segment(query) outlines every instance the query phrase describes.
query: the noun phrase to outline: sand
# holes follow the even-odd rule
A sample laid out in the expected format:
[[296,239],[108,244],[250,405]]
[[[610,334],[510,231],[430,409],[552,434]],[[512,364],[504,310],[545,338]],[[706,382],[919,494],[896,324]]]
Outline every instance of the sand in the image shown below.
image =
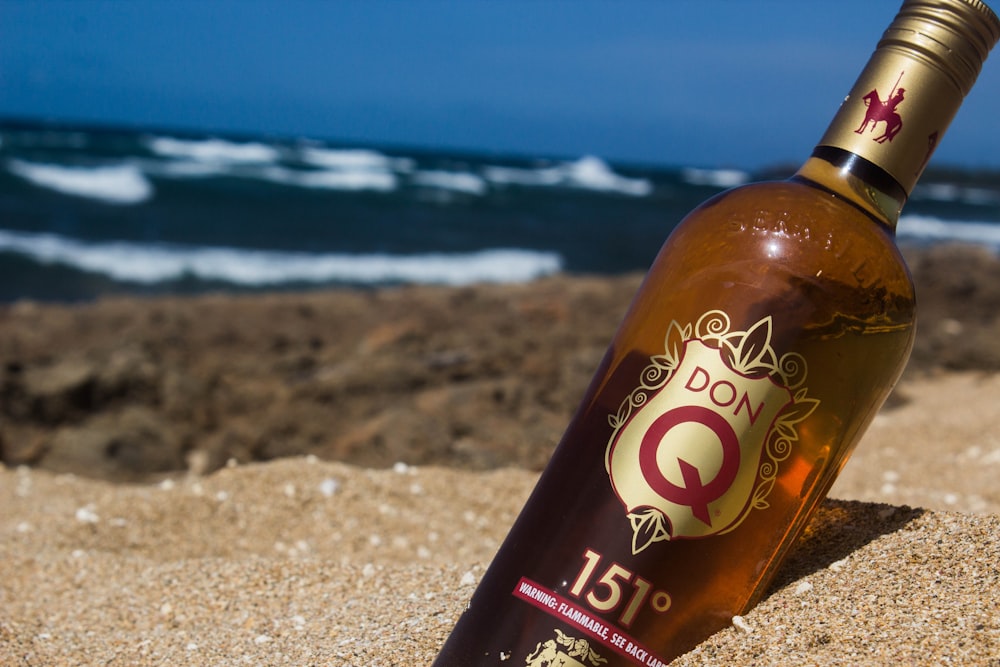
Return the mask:
[[[17,420],[7,411],[1,432],[9,453],[36,452],[0,471],[0,665],[426,665],[431,663],[537,478],[538,468],[499,443],[488,461],[470,458],[445,466],[447,458],[383,465],[356,459],[334,460],[305,452],[207,467],[190,446],[178,469],[147,471],[129,482],[120,464],[87,458],[47,467],[49,446],[88,434],[88,417],[68,413],[45,429],[43,417]],[[941,342],[978,322],[981,337],[995,324],[983,311],[968,310],[968,320],[949,314],[926,319],[918,360],[878,417],[761,604],[675,663],[679,665],[1000,665],[1000,432],[997,428],[1000,378],[983,358],[970,362],[926,363]],[[551,307],[569,284],[584,301],[613,300],[609,282],[552,282],[507,293],[522,312],[553,318],[553,331],[572,331],[574,324]],[[24,387],[11,380],[91,354],[72,350],[46,357],[1,332],[7,410]],[[127,310],[120,303],[62,309],[22,304],[3,313],[7,324],[21,317],[47,323],[71,316],[79,324],[96,312],[141,313],[146,306],[172,317],[165,302],[142,302]],[[395,387],[393,396],[415,395],[413,414],[438,415],[457,405],[447,392],[467,376]],[[588,338],[551,369],[529,353],[518,357],[517,373],[576,378],[592,355]],[[399,331],[376,321],[343,349],[356,355],[364,344],[383,351],[433,321],[416,315]],[[171,374],[140,365],[142,410],[162,404]],[[494,305],[503,291],[434,293],[452,303],[483,298]],[[452,423],[449,443],[473,447],[482,434],[463,432]],[[489,417],[491,427],[518,430],[517,415],[501,411]],[[425,292],[378,295],[382,304],[427,299]],[[497,402],[496,386],[473,381],[476,395]],[[125,407],[118,396],[97,419],[109,420]],[[262,377],[284,367],[260,357]],[[578,388],[571,383],[558,394],[569,404]],[[548,421],[562,419],[563,404],[555,400]],[[184,309],[224,301],[183,302]],[[26,433],[34,439],[28,447],[17,438]],[[530,432],[542,442],[549,431]]]
[[[536,472],[511,468],[485,472],[399,465],[389,469],[371,469],[307,457],[235,466],[204,476],[188,475],[151,484],[118,484],[21,467],[0,472],[0,610],[0,665],[429,665],[534,483]],[[879,417],[767,597],[736,626],[723,631],[675,663],[679,665],[995,665],[1000,663],[1000,499],[995,482],[1000,466],[994,407],[1000,399],[1000,377],[973,373],[951,373],[906,384],[907,402]]]

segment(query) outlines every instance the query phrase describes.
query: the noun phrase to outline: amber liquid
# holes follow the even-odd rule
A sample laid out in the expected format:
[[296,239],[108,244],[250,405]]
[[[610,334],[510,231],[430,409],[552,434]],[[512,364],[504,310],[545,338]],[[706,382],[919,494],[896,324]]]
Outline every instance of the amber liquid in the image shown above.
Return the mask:
[[[664,245],[620,328],[579,409],[528,502],[438,658],[436,667],[509,664],[545,666],[557,648],[588,666],[587,652],[551,641],[561,635],[584,640],[610,666],[659,664],[650,657],[586,633],[552,609],[547,612],[512,595],[522,576],[572,602],[609,627],[612,638],[620,630],[664,663],[687,651],[757,603],[783,557],[826,492],[900,375],[914,338],[914,304],[912,282],[893,241],[893,230],[848,201],[801,179],[739,187],[704,203],[682,222]],[[766,509],[755,509],[730,533],[695,539],[679,539],[655,545],[636,555],[631,551],[632,530],[621,502],[612,490],[604,459],[612,429],[608,420],[637,385],[650,357],[662,354],[669,322],[693,322],[711,309],[727,312],[734,328],[747,327],[770,314],[774,325],[772,343],[776,351],[800,353],[808,365],[808,393],[820,405],[797,426],[798,438],[790,455],[782,463]],[[584,588],[600,601],[612,598],[616,585],[622,602],[603,612],[588,603]],[[668,593],[659,597],[659,610],[650,603],[653,590]]]

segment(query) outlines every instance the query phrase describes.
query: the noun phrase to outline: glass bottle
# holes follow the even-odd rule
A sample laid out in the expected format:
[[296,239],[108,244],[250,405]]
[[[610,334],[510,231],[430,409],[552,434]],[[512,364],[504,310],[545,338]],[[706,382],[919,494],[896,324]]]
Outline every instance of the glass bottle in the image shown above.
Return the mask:
[[670,235],[647,275],[551,461],[437,659],[435,667],[513,664],[541,667],[560,665],[661,665],[687,651],[755,604],[900,376],[913,343],[915,313],[912,281],[893,239],[902,206],[1000,34],[1000,20],[979,0],[906,0],[809,160],[789,180],[739,187],[712,198],[690,213]]

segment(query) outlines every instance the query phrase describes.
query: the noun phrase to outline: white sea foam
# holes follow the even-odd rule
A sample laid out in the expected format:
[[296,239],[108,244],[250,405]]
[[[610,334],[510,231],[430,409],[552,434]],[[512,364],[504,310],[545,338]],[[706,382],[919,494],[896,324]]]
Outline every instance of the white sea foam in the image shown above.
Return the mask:
[[750,181],[750,175],[744,171],[733,169],[710,169],[684,168],[681,173],[682,179],[689,184],[702,186],[706,185],[721,188],[729,188],[745,184]]
[[185,179],[223,177],[260,180],[283,185],[304,188],[349,191],[373,191],[390,192],[398,188],[398,178],[395,173],[383,170],[357,169],[296,169],[270,164],[259,165],[205,162],[185,160],[145,160],[138,163],[145,174],[162,178]]
[[220,139],[186,140],[169,137],[150,137],[146,143],[150,150],[160,156],[211,163],[234,164],[267,163],[276,161],[279,157],[278,148],[257,142],[238,143]]
[[924,242],[958,241],[987,246],[996,250],[1000,250],[1000,223],[990,222],[947,222],[938,218],[918,215],[905,215],[900,218],[896,230],[900,240],[912,240]]
[[301,159],[304,163],[327,169],[362,170],[390,170],[406,172],[413,170],[414,163],[412,159],[387,156],[379,152],[368,149],[334,149],[311,147],[303,147],[301,151]]
[[911,200],[929,200],[950,203],[961,203],[973,205],[995,205],[1000,204],[1000,192],[994,189],[966,186],[950,183],[937,183],[920,184],[916,186],[911,196]]
[[948,202],[956,202],[960,197],[960,186],[948,183],[929,183],[915,186],[910,199],[921,199]]
[[42,163],[36,163],[15,159],[8,162],[9,171],[37,186],[51,189],[64,194],[93,199],[106,203],[120,205],[138,204],[152,198],[154,191],[153,186],[145,177],[139,168],[131,164],[88,167],[75,167]]
[[629,178],[615,174],[605,162],[594,156],[587,156],[564,166],[569,184],[581,188],[602,191],[611,191],[634,196],[647,196],[652,190],[652,185],[648,180]]
[[912,215],[903,215],[900,220],[897,227],[898,237],[902,240],[908,239],[927,242],[957,241],[988,246],[994,249],[1000,250],[1000,223],[995,223],[972,221],[944,221],[935,217]]
[[385,192],[395,190],[398,184],[398,179],[392,172],[366,169],[354,170],[333,169],[313,170],[295,170],[274,166],[261,171],[260,175],[267,180],[286,185],[317,189],[324,189],[354,191],[369,190]]
[[108,276],[117,280],[145,284],[153,284],[189,276],[244,286],[273,286],[291,283],[315,283],[342,282],[376,284],[393,282],[460,285],[484,282],[506,283],[526,281],[559,272],[563,262],[557,253],[514,249],[493,249],[470,253],[403,255],[374,254],[358,255],[335,253],[318,254],[279,252],[215,247],[190,247],[118,242],[87,243],[58,235],[18,232],[0,230],[0,250],[22,254],[44,263],[57,263]]
[[399,179],[394,172],[377,169],[295,169],[273,164],[240,164],[183,160],[160,160],[152,159],[137,162],[143,172],[154,177],[177,179],[190,179],[224,177],[266,181],[282,185],[305,188],[350,191],[366,190],[388,192],[397,189]]
[[530,169],[499,166],[488,166],[483,169],[484,178],[497,185],[515,185],[533,187],[555,186],[563,182],[563,174],[559,168],[544,168]]
[[604,192],[611,192],[634,196],[648,196],[653,190],[652,183],[646,179],[625,177],[614,172],[606,162],[594,156],[585,156],[575,161],[534,169],[515,168],[498,166],[487,166],[482,170],[486,179],[497,185],[514,185],[539,187],[552,186],[569,187]]
[[996,205],[1000,204],[1000,192],[991,189],[966,187],[962,189],[961,201],[968,204],[981,205]]
[[184,160],[159,161],[149,160],[141,163],[142,170],[149,175],[171,178],[206,178],[226,175],[231,171],[227,165]]
[[488,186],[485,180],[479,176],[468,172],[438,171],[427,170],[429,171],[419,171],[413,174],[413,182],[420,186],[438,188],[473,195],[482,195],[487,192]]

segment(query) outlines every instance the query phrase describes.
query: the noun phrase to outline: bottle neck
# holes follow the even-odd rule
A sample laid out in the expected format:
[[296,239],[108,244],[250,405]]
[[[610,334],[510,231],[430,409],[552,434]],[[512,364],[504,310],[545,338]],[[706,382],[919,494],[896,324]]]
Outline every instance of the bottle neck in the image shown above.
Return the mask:
[[918,59],[909,51],[886,47],[883,41],[854,85],[819,142],[812,156],[800,170],[798,176],[845,197],[894,230],[902,207],[962,102],[963,95],[953,79],[938,68]]
[[1000,19],[979,0],[906,0],[809,159],[796,176],[847,199],[893,230],[904,204],[973,83],[990,48],[1000,39]]
[[816,148],[811,156],[796,173],[795,178],[805,180],[824,190],[845,198],[891,230],[895,230],[902,208],[907,199],[908,193],[898,182],[883,169],[872,162],[856,154],[841,148],[821,145]]

